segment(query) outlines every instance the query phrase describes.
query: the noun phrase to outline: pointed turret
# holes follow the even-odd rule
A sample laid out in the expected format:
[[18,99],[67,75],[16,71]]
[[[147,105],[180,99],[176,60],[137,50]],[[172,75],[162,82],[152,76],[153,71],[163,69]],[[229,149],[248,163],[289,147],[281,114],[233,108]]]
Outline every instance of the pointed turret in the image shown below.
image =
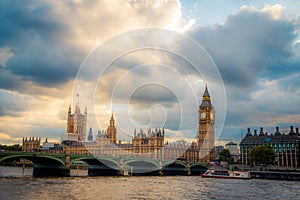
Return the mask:
[[93,136],[92,127],[90,127],[88,137],[88,141],[91,141],[89,142],[93,141]]
[[248,128],[248,132],[247,132],[246,136],[252,136],[251,131],[250,133],[250,128]]
[[207,85],[206,84],[205,90],[202,97],[202,102],[200,106],[201,107],[208,106],[212,106],[209,92],[208,91]]
[[76,114],[80,114],[80,109],[79,104],[76,104],[75,111]]
[[279,127],[276,127],[276,131],[274,135],[281,135],[280,130],[279,132]]
[[203,95],[203,97],[209,97],[210,99],[210,95],[208,91],[207,85],[206,83],[205,91]]
[[254,129],[254,136],[257,136],[257,131],[258,130]]
[[260,127],[260,131],[259,136],[264,136],[263,129],[263,127]]
[[116,144],[117,131],[115,126],[115,122],[113,114],[113,112],[110,119],[109,127],[108,125],[107,132],[108,137],[110,140],[110,142]]
[[87,114],[87,107],[85,107],[84,115],[86,116]]
[[114,125],[114,118],[113,113],[112,113],[110,121],[110,125]]
[[293,126],[290,126],[290,130],[289,135],[296,135],[296,134],[293,129]]

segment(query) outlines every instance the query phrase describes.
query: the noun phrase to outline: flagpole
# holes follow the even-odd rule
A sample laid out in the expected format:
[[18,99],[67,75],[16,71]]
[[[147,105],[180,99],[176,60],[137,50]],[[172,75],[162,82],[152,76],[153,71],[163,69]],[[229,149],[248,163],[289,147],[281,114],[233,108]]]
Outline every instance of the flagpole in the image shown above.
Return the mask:
[[79,107],[79,94],[78,92],[76,96],[77,98],[77,103]]

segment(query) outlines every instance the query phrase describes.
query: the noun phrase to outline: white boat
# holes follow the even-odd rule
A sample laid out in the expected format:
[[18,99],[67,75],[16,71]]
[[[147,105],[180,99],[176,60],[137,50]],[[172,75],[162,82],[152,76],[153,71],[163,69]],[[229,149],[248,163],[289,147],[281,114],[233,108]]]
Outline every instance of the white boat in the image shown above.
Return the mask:
[[251,179],[251,177],[250,172],[239,171],[235,171],[227,170],[229,171],[224,170],[220,170],[208,169],[205,173],[200,175],[201,176],[204,178],[215,178],[232,179]]

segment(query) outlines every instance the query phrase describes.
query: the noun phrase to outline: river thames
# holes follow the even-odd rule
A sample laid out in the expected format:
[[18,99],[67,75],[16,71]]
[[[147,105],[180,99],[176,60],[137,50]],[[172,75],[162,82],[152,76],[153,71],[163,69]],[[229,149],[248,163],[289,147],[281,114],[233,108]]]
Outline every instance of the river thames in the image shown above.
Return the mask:
[[57,177],[37,178],[31,177],[32,169],[26,167],[23,173],[22,168],[14,167],[0,167],[0,199],[94,199],[242,199],[299,199],[299,194],[300,184],[296,181],[281,181],[259,180],[255,179],[249,180],[206,179],[199,176],[177,176],[115,177],[92,177],[84,176],[86,172],[73,170],[72,173],[73,177]]

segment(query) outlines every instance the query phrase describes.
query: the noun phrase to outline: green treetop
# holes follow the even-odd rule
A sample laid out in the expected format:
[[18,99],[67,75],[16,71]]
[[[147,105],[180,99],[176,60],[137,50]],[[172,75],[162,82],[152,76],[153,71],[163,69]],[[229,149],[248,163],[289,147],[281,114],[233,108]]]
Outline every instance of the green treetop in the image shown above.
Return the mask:
[[273,149],[269,144],[266,144],[262,146],[257,146],[253,147],[251,151],[249,152],[250,162],[252,165],[269,164],[273,164],[275,160],[276,155]]
[[227,161],[229,165],[230,164],[234,162],[234,161],[230,152],[228,149],[224,149],[220,152],[219,156],[219,160],[222,161]]

